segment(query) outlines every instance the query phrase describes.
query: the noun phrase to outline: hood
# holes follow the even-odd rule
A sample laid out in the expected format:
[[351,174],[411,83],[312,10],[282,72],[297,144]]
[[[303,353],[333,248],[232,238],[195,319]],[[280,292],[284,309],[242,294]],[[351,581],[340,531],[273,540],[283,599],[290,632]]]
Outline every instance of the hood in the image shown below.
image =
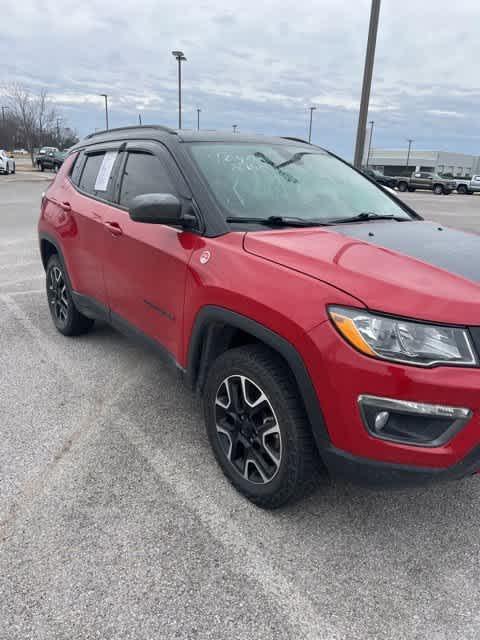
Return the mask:
[[247,252],[288,267],[325,282],[355,297],[370,309],[398,315],[440,322],[480,325],[480,236],[448,228],[426,221],[396,222],[392,220],[325,227],[246,233],[244,247]]

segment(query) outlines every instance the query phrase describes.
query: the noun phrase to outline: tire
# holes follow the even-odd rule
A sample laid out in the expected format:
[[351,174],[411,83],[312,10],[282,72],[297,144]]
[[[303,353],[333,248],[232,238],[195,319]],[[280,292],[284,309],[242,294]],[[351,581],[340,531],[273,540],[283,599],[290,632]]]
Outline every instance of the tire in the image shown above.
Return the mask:
[[94,320],[86,317],[77,310],[73,302],[68,274],[58,256],[55,254],[50,257],[47,265],[46,274],[46,285],[47,299],[53,323],[58,331],[66,336],[75,336],[83,334],[89,331],[94,324]]
[[39,168],[41,172],[44,172],[45,168],[43,163],[39,163]]
[[406,192],[408,188],[408,184],[406,182],[400,181],[398,184],[398,190],[401,192]]
[[442,185],[436,184],[433,188],[433,193],[436,195],[440,195],[444,194],[444,189]]
[[408,192],[415,192],[416,188],[414,187],[409,186],[408,188]]
[[233,486],[248,499],[262,508],[273,509],[301,499],[316,487],[322,466],[306,414],[289,370],[280,357],[263,345],[248,345],[227,351],[217,358],[210,369],[204,391],[204,409],[207,432],[214,454],[223,472]]
[[14,162],[13,167],[12,174],[15,174],[16,172],[16,165]]
[[462,184],[457,187],[457,193],[464,195],[466,195],[468,192],[467,186]]

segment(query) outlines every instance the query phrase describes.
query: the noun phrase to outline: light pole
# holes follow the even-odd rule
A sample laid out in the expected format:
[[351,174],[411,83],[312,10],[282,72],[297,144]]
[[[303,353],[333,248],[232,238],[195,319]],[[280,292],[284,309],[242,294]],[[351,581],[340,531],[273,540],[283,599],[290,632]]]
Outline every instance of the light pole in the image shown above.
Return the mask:
[[372,0],[367,46],[364,71],[362,90],[358,124],[354,160],[354,166],[359,169],[362,163],[364,151],[367,119],[373,70],[378,26],[381,0]]
[[102,97],[104,97],[105,103],[105,112],[106,130],[110,129],[109,128],[108,108],[108,94],[98,94]]
[[369,164],[371,149],[373,133],[374,125],[375,124],[373,120],[369,122],[370,126],[369,146],[368,149],[366,165],[367,169],[369,165]]
[[308,141],[310,144],[311,140],[312,128],[313,115],[313,111],[317,109],[316,108],[315,106],[312,106],[308,109],[310,109],[309,131]]
[[181,129],[182,127],[182,116],[181,95],[181,65],[182,61],[186,61],[187,59],[182,51],[172,51],[172,54],[176,59],[178,63],[178,128]]
[[200,130],[200,117],[201,109],[199,108],[196,109],[197,113],[197,130]]
[[408,148],[406,164],[407,170],[408,172],[408,169],[410,157],[411,148],[412,144],[415,141],[412,139],[407,139],[408,143],[409,143]]
[[235,134],[238,126],[237,124],[233,124],[232,127],[234,135]]
[[140,113],[139,112],[138,117],[139,125],[142,126],[142,117]]

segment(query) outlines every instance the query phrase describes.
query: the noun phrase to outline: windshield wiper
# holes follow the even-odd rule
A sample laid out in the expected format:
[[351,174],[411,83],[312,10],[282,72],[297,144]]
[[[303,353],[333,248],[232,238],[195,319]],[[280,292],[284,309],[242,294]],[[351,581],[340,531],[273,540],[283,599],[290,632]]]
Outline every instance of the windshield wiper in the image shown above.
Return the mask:
[[338,224],[354,222],[372,221],[381,220],[410,221],[413,219],[406,217],[406,218],[389,214],[380,214],[372,212],[363,212],[357,215],[349,217],[334,219],[329,219],[329,222],[333,224]]
[[226,218],[226,221],[230,223],[245,223],[256,224],[273,227],[305,227],[328,226],[332,224],[330,221],[308,220],[293,217],[277,216],[270,216],[266,218],[248,217],[236,217],[232,216]]

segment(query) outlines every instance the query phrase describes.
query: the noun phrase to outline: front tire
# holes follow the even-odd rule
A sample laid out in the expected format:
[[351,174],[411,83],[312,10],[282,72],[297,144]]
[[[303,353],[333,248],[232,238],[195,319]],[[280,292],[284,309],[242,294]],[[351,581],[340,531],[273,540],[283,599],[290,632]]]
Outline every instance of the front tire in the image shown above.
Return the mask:
[[204,406],[207,434],[216,458],[223,472],[234,487],[242,494],[260,507],[272,509],[300,499],[315,488],[321,467],[321,463],[306,415],[290,372],[280,357],[262,345],[249,345],[224,352],[213,364],[208,376],[204,392]]
[[404,192],[406,192],[408,188],[408,184],[407,183],[402,181],[398,183],[398,190],[403,193]]
[[58,331],[66,336],[73,336],[80,335],[89,331],[92,326],[94,321],[80,313],[75,307],[72,296],[68,276],[63,265],[57,254],[51,256],[48,262],[46,272],[46,282],[47,298],[53,323]]
[[442,185],[436,184],[438,185],[434,185],[433,190],[434,194],[437,195],[443,195],[444,193],[444,189]]

